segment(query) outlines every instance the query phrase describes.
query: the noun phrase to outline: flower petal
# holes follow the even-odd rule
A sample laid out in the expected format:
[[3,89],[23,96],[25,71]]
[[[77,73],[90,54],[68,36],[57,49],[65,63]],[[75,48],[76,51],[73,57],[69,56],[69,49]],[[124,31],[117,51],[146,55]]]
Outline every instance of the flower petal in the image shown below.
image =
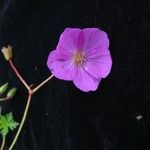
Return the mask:
[[76,87],[85,92],[94,91],[97,89],[101,79],[99,78],[100,79],[95,79],[90,76],[82,67],[76,67],[76,69],[74,69],[73,80],[74,83]]
[[85,36],[83,31],[81,30],[79,35],[77,39],[77,50],[79,51],[83,51],[85,42]]
[[59,53],[55,50],[51,52],[48,58],[47,64],[49,69],[50,69],[52,73],[56,78],[64,80],[70,80],[68,81],[72,80],[72,74],[73,64],[71,64],[71,60],[69,59],[64,59],[61,55],[60,57]]
[[75,28],[74,29],[68,28],[67,27],[61,35],[59,41],[58,46],[59,47],[55,48],[59,50],[61,46],[61,51],[63,48],[63,50],[68,52],[69,53],[73,53],[75,49],[76,51],[77,49],[77,41],[79,46],[80,46],[80,41],[78,41],[78,36],[79,38],[80,32],[83,30]]
[[87,28],[83,30],[85,38],[85,42],[84,49],[88,56],[90,57],[94,57],[102,55],[105,55],[109,52],[105,50],[108,50],[109,44],[109,40],[107,35],[106,32],[103,31],[97,28]]
[[110,73],[112,65],[112,60],[110,55],[104,55],[106,56],[102,56],[91,59],[88,59],[86,63],[84,65],[84,69],[94,78],[100,78],[98,77],[106,78],[106,76]]

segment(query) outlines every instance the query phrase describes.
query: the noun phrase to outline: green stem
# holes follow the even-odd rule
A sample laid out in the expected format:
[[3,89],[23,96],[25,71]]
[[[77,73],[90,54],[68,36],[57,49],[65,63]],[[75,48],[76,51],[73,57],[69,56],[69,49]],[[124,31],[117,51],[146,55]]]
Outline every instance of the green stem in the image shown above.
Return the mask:
[[32,90],[31,88],[23,78],[20,74],[18,70],[16,68],[11,59],[9,62],[9,63],[11,67],[14,71],[16,75],[20,80],[26,88],[28,90],[29,96],[28,94],[28,99],[24,112],[23,117],[21,121],[20,125],[13,141],[10,146],[8,150],[12,150],[17,141],[18,138],[25,122],[29,108],[31,100],[33,94],[37,92],[40,88],[50,80],[52,80],[50,79],[54,76],[52,75],[50,76],[35,88]]
[[11,145],[8,150],[12,150],[15,144],[16,143],[21,131],[26,119],[29,108],[32,96],[31,92],[30,94],[29,92],[28,99],[24,113],[24,114],[19,127],[15,137]]
[[0,150],[3,150],[5,145],[6,137],[4,136],[3,135],[2,142]]

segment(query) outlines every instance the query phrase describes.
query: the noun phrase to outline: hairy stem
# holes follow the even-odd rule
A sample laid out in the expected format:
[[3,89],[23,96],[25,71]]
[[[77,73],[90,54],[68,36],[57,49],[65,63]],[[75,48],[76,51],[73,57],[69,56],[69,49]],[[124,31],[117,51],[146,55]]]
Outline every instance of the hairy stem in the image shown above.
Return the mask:
[[3,135],[2,142],[0,150],[3,150],[5,145],[6,137],[4,136]]

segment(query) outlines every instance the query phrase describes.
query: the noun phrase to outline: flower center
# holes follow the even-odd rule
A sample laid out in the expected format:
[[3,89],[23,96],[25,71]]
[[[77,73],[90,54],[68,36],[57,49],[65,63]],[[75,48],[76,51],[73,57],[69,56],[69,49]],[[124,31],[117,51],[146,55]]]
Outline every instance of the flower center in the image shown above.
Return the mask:
[[85,53],[83,52],[75,52],[73,55],[73,62],[77,65],[82,65],[84,63],[85,59]]

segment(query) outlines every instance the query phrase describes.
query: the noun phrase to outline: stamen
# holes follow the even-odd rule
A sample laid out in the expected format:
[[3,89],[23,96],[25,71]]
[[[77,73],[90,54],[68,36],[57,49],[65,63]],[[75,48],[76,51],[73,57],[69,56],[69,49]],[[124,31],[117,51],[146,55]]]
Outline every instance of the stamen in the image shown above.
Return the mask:
[[76,65],[80,66],[84,63],[85,59],[85,53],[83,52],[75,52],[73,55],[73,61]]

